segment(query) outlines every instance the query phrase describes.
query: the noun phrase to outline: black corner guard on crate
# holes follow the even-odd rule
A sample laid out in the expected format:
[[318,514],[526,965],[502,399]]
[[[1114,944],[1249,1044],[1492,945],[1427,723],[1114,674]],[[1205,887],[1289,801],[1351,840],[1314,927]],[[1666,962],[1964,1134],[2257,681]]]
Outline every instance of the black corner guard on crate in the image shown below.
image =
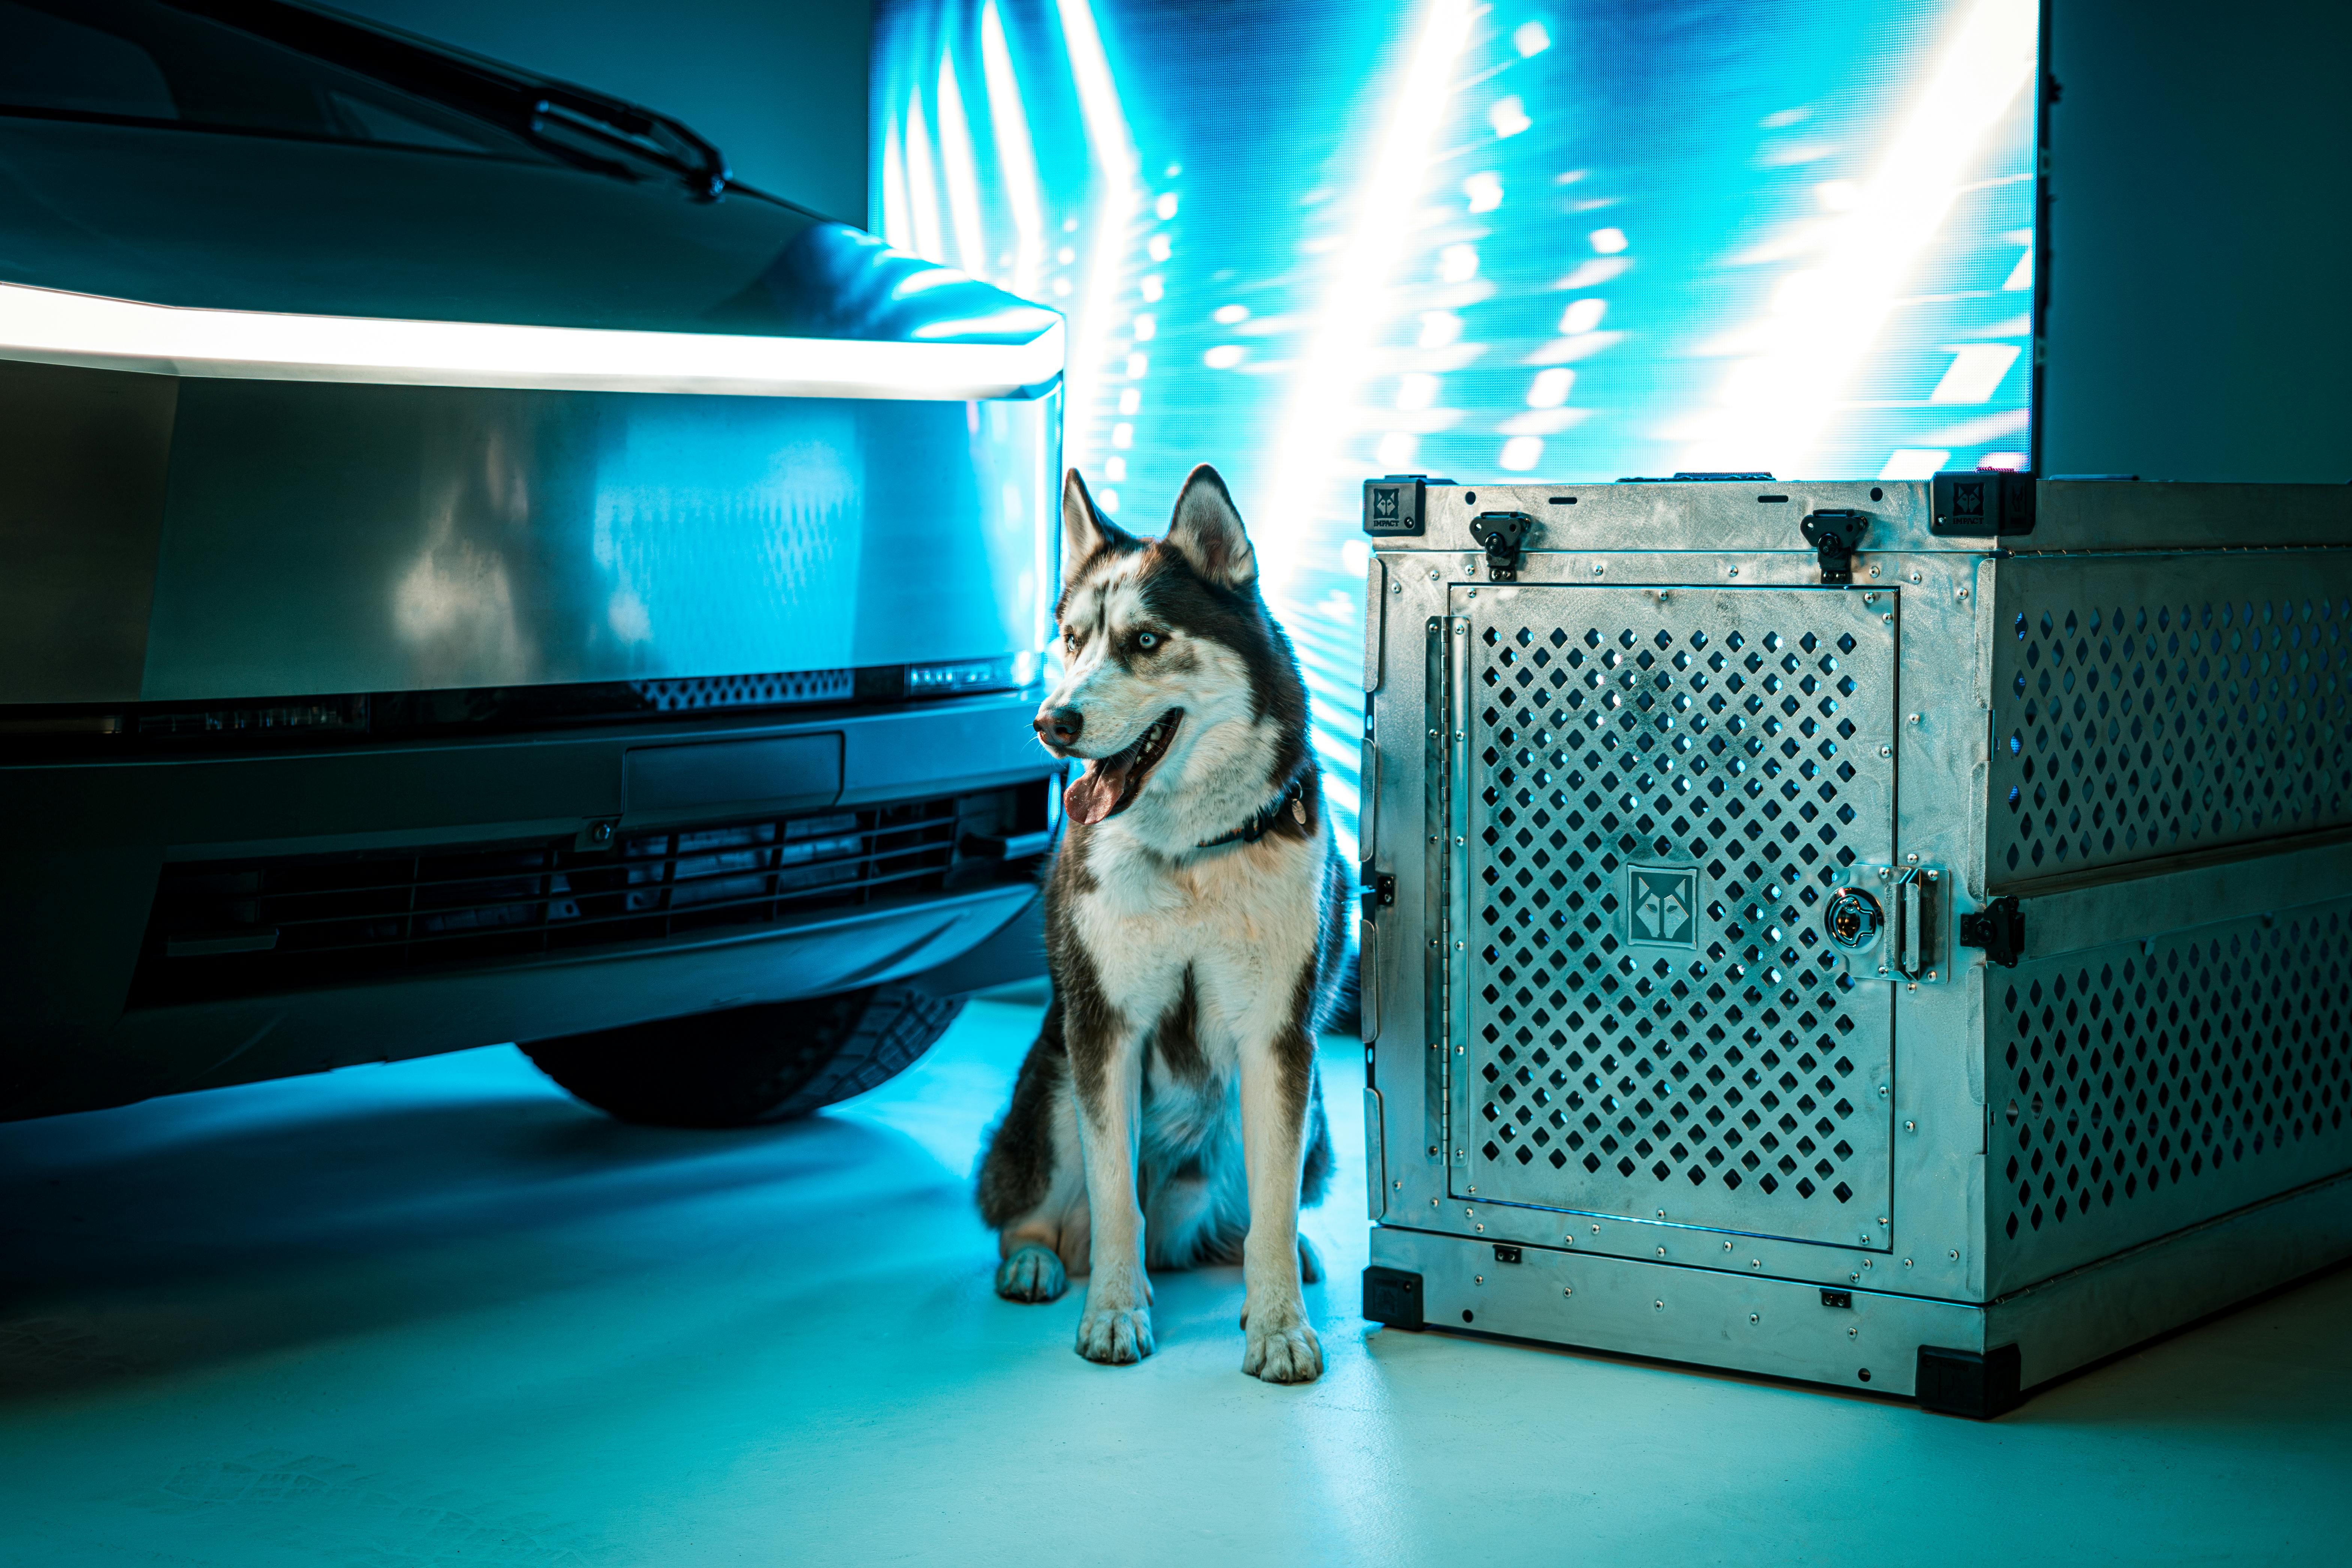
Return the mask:
[[1421,1274],[1379,1266],[1366,1267],[1362,1276],[1362,1315],[1369,1320],[1394,1328],[1419,1330],[1424,1327],[1423,1281]]
[[1917,1352],[1916,1398],[1926,1410],[1981,1419],[1994,1418],[2015,1408],[2022,1402],[2019,1346],[2011,1344],[1982,1352],[1921,1345]]

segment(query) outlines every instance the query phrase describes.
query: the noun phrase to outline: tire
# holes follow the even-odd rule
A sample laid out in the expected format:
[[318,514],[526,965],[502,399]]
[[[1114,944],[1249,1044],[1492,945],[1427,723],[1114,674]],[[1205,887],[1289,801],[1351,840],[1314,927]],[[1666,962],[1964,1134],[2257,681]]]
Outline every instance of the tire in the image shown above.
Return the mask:
[[908,986],[883,985],[824,997],[726,1010],[524,1044],[520,1047],[543,1072],[578,1099],[626,1122],[678,1128],[730,1128],[792,1120],[877,1086],[914,1063],[945,1031],[963,1007],[961,997],[940,998]]

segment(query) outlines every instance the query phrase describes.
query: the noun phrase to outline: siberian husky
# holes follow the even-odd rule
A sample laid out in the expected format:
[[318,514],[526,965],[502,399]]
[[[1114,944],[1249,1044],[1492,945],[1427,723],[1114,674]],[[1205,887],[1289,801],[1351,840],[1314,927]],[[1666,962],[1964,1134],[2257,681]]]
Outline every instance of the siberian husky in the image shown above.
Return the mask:
[[996,1291],[1012,1301],[1052,1301],[1076,1272],[1090,1276],[1076,1349],[1100,1363],[1134,1363],[1154,1352],[1147,1263],[1164,1269],[1239,1258],[1245,1273],[1244,1372],[1277,1384],[1315,1380],[1323,1356],[1300,1292],[1320,1268],[1297,1225],[1298,1206],[1320,1200],[1333,1164],[1313,1045],[1339,988],[1348,895],[1309,742],[1307,695],[1291,647],[1260,596],[1255,552],[1223,481],[1205,465],[1186,480],[1164,539],[1138,540],[1102,517],[1076,470],[1066,477],[1060,623],[1065,673],[1034,722],[1048,751],[1086,763],[1065,795],[1066,835],[1045,883],[1047,945],[1055,997],[981,1166],[982,1215],[1001,1235]]

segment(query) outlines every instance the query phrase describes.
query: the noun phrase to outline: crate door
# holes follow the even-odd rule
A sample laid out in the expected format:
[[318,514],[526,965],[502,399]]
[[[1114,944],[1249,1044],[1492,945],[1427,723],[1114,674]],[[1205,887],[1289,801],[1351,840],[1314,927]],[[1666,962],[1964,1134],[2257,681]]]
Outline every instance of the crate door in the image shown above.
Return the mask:
[[1447,958],[1452,1190],[1468,1198],[1823,1242],[1883,1245],[1890,1190],[1890,987],[1848,974],[1822,934],[1821,910],[1832,869],[1893,858],[1895,632],[1890,595],[1826,588],[1502,587],[1455,590],[1451,634]]

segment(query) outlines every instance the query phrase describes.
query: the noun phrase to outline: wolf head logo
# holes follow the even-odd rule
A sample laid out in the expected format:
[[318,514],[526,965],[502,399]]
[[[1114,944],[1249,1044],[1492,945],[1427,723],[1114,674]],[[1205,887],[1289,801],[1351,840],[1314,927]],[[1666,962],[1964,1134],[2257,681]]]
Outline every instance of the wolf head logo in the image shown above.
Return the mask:
[[1630,868],[1630,935],[1638,942],[1696,946],[1696,871],[1686,868],[1633,867]]

